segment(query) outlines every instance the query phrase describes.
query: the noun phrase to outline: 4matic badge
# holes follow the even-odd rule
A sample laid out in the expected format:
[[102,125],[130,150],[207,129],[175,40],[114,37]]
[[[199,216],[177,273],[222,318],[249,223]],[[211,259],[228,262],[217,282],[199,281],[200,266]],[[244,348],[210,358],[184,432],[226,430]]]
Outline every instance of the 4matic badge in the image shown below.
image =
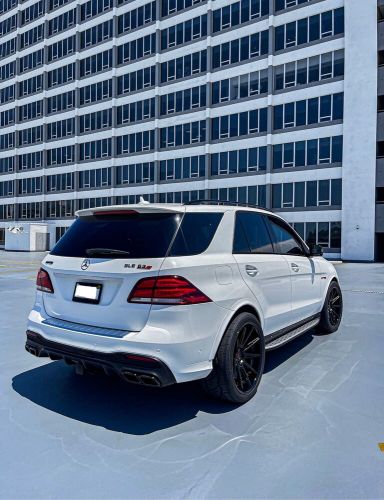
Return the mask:
[[145,270],[149,270],[153,268],[152,267],[151,265],[141,264],[129,263],[124,265],[124,268],[133,268]]

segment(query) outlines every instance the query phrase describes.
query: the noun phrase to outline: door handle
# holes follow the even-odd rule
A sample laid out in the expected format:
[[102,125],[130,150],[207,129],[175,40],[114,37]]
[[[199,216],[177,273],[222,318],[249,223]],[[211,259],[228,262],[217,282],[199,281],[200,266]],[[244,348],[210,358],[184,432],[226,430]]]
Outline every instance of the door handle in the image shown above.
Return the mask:
[[291,263],[291,268],[294,272],[298,272],[300,268],[299,267],[296,263]]
[[255,277],[258,273],[259,272],[257,268],[254,266],[250,265],[246,265],[245,268],[247,274],[251,277]]

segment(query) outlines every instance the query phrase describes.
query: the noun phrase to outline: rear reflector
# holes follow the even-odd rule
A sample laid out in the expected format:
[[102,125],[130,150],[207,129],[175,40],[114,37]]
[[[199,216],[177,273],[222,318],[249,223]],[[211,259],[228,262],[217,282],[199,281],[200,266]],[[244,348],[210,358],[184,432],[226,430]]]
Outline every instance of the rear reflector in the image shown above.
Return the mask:
[[40,269],[37,274],[36,282],[37,290],[43,291],[49,293],[54,293],[54,291],[50,277],[48,273],[48,272],[41,268]]
[[181,305],[205,303],[212,301],[208,297],[185,278],[178,276],[158,276],[160,277],[146,278],[138,281],[128,298],[128,302],[150,304],[173,305]]
[[139,355],[127,354],[126,353],[126,358],[130,360],[141,362],[150,363],[154,363],[158,364],[158,361],[155,359],[148,357]]

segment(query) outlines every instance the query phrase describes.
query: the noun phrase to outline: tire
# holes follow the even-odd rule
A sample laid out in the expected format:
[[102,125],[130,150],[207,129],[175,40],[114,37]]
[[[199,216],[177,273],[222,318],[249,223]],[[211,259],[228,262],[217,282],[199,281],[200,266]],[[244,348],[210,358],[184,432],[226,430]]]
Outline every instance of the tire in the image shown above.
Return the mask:
[[320,317],[320,322],[317,328],[317,332],[320,334],[328,334],[336,332],[339,328],[342,317],[343,307],[343,302],[342,293],[339,285],[336,281],[332,281],[329,286]]
[[265,346],[263,333],[259,322],[253,314],[245,312],[235,317],[228,326],[219,347],[213,363],[213,369],[209,376],[202,380],[203,389],[211,396],[228,402],[240,404],[247,402],[255,395],[264,369],[265,357]]

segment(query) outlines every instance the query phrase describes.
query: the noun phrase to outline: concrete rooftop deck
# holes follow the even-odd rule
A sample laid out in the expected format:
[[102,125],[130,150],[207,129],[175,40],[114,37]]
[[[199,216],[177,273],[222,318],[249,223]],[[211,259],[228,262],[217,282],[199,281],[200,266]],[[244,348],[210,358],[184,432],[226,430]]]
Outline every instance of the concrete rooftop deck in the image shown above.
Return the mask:
[[309,332],[286,347],[268,354],[266,369],[258,393],[254,399],[242,407],[235,407],[207,399],[194,383],[158,390],[132,386],[114,379],[98,376],[78,377],[64,363],[36,359],[24,351],[26,319],[34,298],[34,280],[42,254],[7,253],[0,251],[0,347],[0,498],[7,498],[355,498],[384,498],[384,454],[377,445],[384,440],[384,264],[341,264],[337,266],[344,294],[344,317],[340,330],[334,335],[321,337]]

